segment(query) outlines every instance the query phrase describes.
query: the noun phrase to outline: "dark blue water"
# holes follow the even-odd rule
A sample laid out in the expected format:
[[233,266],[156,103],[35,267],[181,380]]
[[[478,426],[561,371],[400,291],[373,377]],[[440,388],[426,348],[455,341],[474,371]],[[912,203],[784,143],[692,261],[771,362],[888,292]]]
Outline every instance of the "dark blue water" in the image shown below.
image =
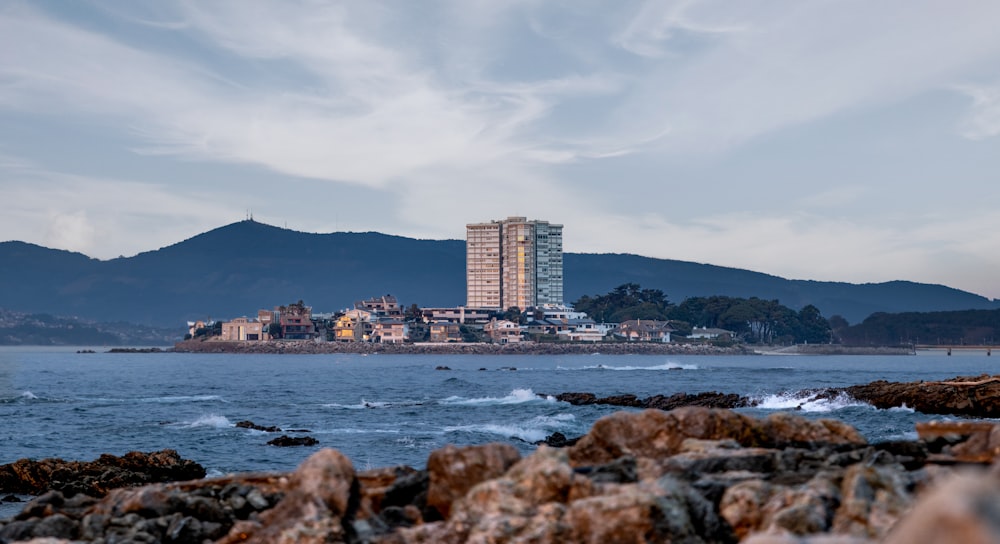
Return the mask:
[[[568,436],[584,434],[596,419],[615,410],[610,407],[575,407],[536,395],[586,390],[601,395],[631,393],[642,396],[680,392],[724,391],[759,397],[765,406],[747,411],[756,415],[801,407],[796,413],[809,417],[834,417],[854,425],[871,441],[915,437],[914,422],[933,418],[908,409],[880,410],[845,398],[832,402],[811,402],[803,390],[865,383],[879,379],[898,381],[944,379],[962,375],[996,374],[1000,358],[979,355],[887,357],[737,356],[488,356],[132,354],[76,354],[72,350],[0,349],[0,465],[22,458],[92,459],[103,453],[119,454],[172,448],[216,474],[238,471],[291,470],[318,447],[333,447],[345,452],[359,469],[400,464],[422,467],[430,451],[445,445],[506,441],[529,453],[533,443],[558,430]],[[276,435],[234,427],[237,421],[248,419],[260,425],[309,430],[321,443],[317,447],[281,448],[264,445]],[[444,364],[452,370],[434,370]]]

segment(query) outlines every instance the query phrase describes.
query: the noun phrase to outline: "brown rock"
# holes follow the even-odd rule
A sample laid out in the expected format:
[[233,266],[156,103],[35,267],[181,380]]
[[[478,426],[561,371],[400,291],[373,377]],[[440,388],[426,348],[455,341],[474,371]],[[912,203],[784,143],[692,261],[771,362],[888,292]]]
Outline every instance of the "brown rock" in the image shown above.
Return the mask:
[[55,458],[35,461],[24,459],[0,467],[0,491],[37,495],[51,489],[58,490],[69,496],[82,493],[97,497],[104,496],[111,489],[141,485],[158,482],[181,481],[202,478],[206,475],[204,468],[193,461],[182,459],[175,450],[168,449],[156,452],[130,452],[120,457],[106,454],[91,462],[67,461]]
[[916,423],[916,429],[920,440],[929,444],[940,454],[934,459],[940,462],[944,460],[968,463],[991,463],[1000,452],[1000,425],[984,421],[931,421]]
[[863,445],[866,441],[850,426],[830,420],[815,421],[783,413],[773,414],[761,421],[729,410],[694,407],[685,407],[668,412],[649,410],[641,412],[618,412],[600,419],[595,423],[590,432],[569,449],[570,460],[575,465],[603,464],[623,455],[662,459],[678,453],[686,439],[720,440],[729,439],[744,447],[771,447],[802,443],[817,444]]
[[1000,541],[1000,487],[995,474],[990,475],[983,471],[968,471],[957,475],[931,490],[917,501],[908,515],[895,526],[884,539],[885,544],[935,544],[939,543],[994,544]]
[[311,544],[347,542],[350,531],[349,522],[354,516],[359,498],[358,482],[351,462],[340,452],[330,449],[322,449],[305,460],[289,479],[285,497],[273,508],[262,513],[258,522],[238,522],[220,542],[229,543],[237,542],[290,544],[294,543]]
[[913,501],[909,488],[911,482],[903,477],[903,473],[895,467],[872,465],[865,463],[859,463],[848,467],[841,485],[841,504],[834,519],[833,530],[838,533],[847,534],[861,537],[882,538],[889,530],[909,509]]
[[830,391],[829,395],[835,395],[842,391],[857,399],[871,404],[879,408],[886,409],[905,405],[923,413],[964,415],[987,418],[1000,418],[1000,376],[983,375],[975,377],[959,377],[944,381],[914,382],[899,383],[882,380],[863,385],[858,385]]
[[430,479],[427,500],[428,508],[438,513],[443,519],[447,519],[450,514],[452,503],[461,497],[477,483],[500,476],[512,465],[520,459],[520,455],[516,448],[508,444],[493,443],[479,446],[457,447],[450,445],[432,452],[428,458],[427,467]]

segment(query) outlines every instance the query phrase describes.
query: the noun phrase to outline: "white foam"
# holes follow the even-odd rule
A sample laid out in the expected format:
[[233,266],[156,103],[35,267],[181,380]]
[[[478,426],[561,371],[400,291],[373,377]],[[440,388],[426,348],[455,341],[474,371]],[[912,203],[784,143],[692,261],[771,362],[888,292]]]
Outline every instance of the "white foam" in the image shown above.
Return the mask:
[[424,403],[410,401],[400,402],[378,401],[372,401],[362,398],[358,404],[349,404],[333,403],[321,404],[320,406],[327,408],[333,408],[353,410],[374,409],[386,408],[404,406],[418,406]]
[[188,428],[204,427],[223,428],[235,427],[234,423],[224,416],[212,414],[202,416],[190,422],[181,424]]
[[220,395],[196,395],[192,396],[175,396],[153,397],[139,399],[139,402],[148,403],[176,403],[193,402],[216,401],[216,400],[225,402]]
[[543,440],[557,428],[564,425],[568,421],[575,421],[575,415],[566,413],[549,416],[537,416],[523,423],[505,423],[501,424],[495,423],[474,424],[444,427],[444,432],[464,432],[490,434],[506,438],[513,437],[526,442],[537,442]]
[[30,391],[26,391],[21,392],[20,398],[27,400],[37,400],[38,398],[35,394]]
[[535,394],[531,388],[519,388],[513,390],[507,395],[503,397],[492,397],[468,398],[453,396],[443,399],[438,403],[449,405],[504,405],[519,404],[536,401],[555,402],[554,397],[548,396],[544,399]]
[[489,434],[500,436],[506,438],[513,437],[528,442],[535,442],[543,440],[550,434],[543,429],[529,428],[523,426],[511,424],[475,424],[473,425],[466,425],[445,427],[445,432],[471,432]]
[[602,364],[585,366],[580,368],[582,370],[596,370],[627,371],[652,371],[675,370],[697,370],[700,368],[695,364],[681,364],[673,362],[668,362],[660,365],[646,366],[636,366],[630,365],[622,366],[606,365]]
[[908,407],[904,402],[901,406],[889,408],[889,412],[896,412],[915,413],[915,409]]
[[819,398],[814,392],[800,391],[795,391],[764,396],[757,403],[756,408],[768,410],[784,410],[795,409],[807,412],[830,412],[850,407],[870,406],[851,397],[845,393],[841,393],[832,398]]

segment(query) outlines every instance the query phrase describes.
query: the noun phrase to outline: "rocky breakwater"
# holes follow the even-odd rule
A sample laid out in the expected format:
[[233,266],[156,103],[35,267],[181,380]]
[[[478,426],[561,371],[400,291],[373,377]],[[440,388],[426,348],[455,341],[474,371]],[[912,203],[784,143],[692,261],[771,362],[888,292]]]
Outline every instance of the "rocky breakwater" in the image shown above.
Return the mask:
[[759,419],[722,409],[687,407],[671,411],[618,412],[601,419],[573,446],[560,449],[543,446],[525,458],[507,443],[443,448],[432,453],[424,470],[396,467],[357,472],[348,459],[334,449],[319,450],[291,474],[237,476],[113,491],[106,498],[83,505],[41,497],[0,528],[0,542],[40,537],[90,541],[313,543],[564,543],[645,542],[862,543],[1000,542],[995,505],[1000,501],[1000,474],[988,468],[1000,448],[1000,430],[981,422],[947,422],[946,427],[924,428],[918,441],[869,445],[852,427],[834,420],[809,420],[783,412]]
[[[880,409],[907,407],[926,414],[940,414],[990,418],[1000,418],[1000,376],[983,375],[974,377],[959,377],[942,381],[897,382],[877,381],[861,385],[812,391],[811,396],[803,396],[803,402],[824,398],[831,399],[844,395],[869,404]],[[685,406],[697,406],[715,408],[740,408],[757,406],[758,399],[731,393],[711,392],[691,393],[677,393],[669,396],[661,395],[640,398],[632,394],[623,394],[601,397],[589,392],[565,392],[552,396],[558,400],[576,405],[598,404],[634,408],[653,408],[669,410]],[[539,394],[544,398],[551,395]]]
[[950,414],[989,418],[1000,418],[1000,376],[983,375],[974,377],[959,377],[942,381],[898,382],[878,381],[863,385],[857,385],[829,391],[832,396],[842,392],[858,400],[869,403],[878,408],[888,408],[906,406],[920,412],[931,414]]

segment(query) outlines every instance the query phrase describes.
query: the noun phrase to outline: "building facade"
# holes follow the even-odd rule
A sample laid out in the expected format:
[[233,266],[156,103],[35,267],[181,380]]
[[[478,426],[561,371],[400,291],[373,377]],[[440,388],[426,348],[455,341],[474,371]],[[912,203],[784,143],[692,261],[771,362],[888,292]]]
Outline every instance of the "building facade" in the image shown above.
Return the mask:
[[518,217],[510,217],[503,220],[467,225],[467,307],[506,309],[513,307],[522,309],[548,304],[562,305],[563,301],[562,225]]

